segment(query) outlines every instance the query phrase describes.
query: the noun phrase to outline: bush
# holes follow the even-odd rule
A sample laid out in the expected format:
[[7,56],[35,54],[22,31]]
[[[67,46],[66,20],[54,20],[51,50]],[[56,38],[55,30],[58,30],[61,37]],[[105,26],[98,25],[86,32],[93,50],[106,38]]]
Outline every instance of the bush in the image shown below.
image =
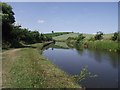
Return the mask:
[[96,38],[92,37],[87,40],[89,41],[95,41],[95,39]]
[[14,41],[12,42],[10,47],[12,48],[16,48],[23,47],[23,45],[17,41],[16,40],[12,40]]
[[119,40],[118,39],[119,34],[120,33],[116,32],[115,31],[114,36],[111,37],[113,41]]
[[77,39],[76,43],[78,43],[82,41],[84,41],[82,40],[86,37],[82,35],[84,34],[79,34]]
[[103,39],[103,38],[102,34],[103,36],[103,32],[100,31],[98,32],[97,33],[94,38],[96,39],[94,40],[99,40]]

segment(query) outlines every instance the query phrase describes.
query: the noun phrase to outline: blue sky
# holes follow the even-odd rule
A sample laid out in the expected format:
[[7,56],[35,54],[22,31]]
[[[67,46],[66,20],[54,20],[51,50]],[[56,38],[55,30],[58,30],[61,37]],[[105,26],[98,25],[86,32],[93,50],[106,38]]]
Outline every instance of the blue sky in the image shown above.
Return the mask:
[[11,2],[7,4],[10,4],[13,8],[13,10],[15,14],[16,22],[20,24],[24,27],[26,27],[30,29],[31,30],[37,30],[40,32],[44,33],[51,32],[52,30],[56,32],[63,31],[70,31],[86,33],[95,33],[98,31],[102,31],[105,33],[111,33],[117,31],[118,31],[118,9],[117,2],[105,2],[101,3],[95,2],[65,2],[56,2],[58,3],[50,2],[51,3],[47,2],[46,3],[40,2]]

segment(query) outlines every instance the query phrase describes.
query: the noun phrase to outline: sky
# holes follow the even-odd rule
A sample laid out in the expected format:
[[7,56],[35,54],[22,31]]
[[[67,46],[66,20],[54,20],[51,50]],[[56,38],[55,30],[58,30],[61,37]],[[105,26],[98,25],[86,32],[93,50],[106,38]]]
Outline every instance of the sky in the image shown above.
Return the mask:
[[119,2],[119,0],[4,0],[4,2]]
[[57,32],[65,32],[70,31],[84,33],[95,33],[98,31],[102,31],[105,33],[110,33],[118,31],[118,3],[116,2],[10,2],[7,4],[11,5],[15,14],[16,23],[22,25],[22,27],[28,28],[29,29],[33,31],[34,30],[36,30],[40,32],[41,33],[48,33],[52,31]]

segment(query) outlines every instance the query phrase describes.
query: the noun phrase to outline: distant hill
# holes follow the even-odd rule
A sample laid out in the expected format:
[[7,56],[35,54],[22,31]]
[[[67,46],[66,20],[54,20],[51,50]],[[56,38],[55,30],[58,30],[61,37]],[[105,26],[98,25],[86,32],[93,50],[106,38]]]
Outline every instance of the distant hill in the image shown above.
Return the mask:
[[54,37],[66,34],[69,34],[73,32],[56,32],[52,33],[47,33],[43,35],[50,37]]
[[67,39],[69,37],[76,37],[80,34],[76,33],[71,33],[67,34],[54,37],[52,38],[59,41],[63,41]]
[[[78,33],[68,33],[70,34],[65,34],[54,37],[52,38],[58,41],[64,41],[69,37],[76,37],[80,34]],[[90,38],[95,36],[95,34],[82,34],[85,36],[85,40],[89,39]],[[103,37],[105,40],[108,39],[112,38],[110,37],[114,35],[112,34],[104,34]]]

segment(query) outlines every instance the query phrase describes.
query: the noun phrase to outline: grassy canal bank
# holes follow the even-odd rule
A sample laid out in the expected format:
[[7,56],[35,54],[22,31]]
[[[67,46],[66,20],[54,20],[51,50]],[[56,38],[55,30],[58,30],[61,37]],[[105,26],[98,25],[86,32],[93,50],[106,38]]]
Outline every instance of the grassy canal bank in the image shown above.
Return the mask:
[[[85,47],[91,49],[103,50],[113,52],[119,52],[120,50],[119,44],[120,44],[118,40],[114,40],[116,41],[112,40],[112,39],[114,35],[113,33],[108,34],[104,34],[100,37],[103,39],[99,40],[95,40],[95,36],[97,35],[91,34],[82,34],[82,36],[80,37],[79,35],[81,34],[77,33],[71,33],[67,34],[54,37],[52,38],[56,40],[54,41],[59,41],[57,42],[60,46],[61,45],[66,47],[66,45],[62,44],[62,42],[68,43],[67,44],[67,48],[69,46],[71,48],[73,48],[77,46],[77,48],[81,48],[81,49]],[[118,35],[118,39],[119,37],[120,35]],[[83,39],[80,38],[84,37]],[[79,40],[80,39],[82,40]]]
[[110,41],[106,41],[102,40],[104,41],[92,41],[84,42],[84,44],[88,45],[88,48],[95,49],[108,51],[112,52],[116,52],[120,51],[120,48],[118,42]]
[[41,55],[42,49],[43,47],[47,45],[47,43],[39,43],[31,45],[31,47],[23,48],[13,49],[4,51],[2,55],[3,74],[3,88],[81,88],[75,81],[72,76],[71,76],[67,74],[63,71],[59,69],[51,62],[45,58]]
[[119,43],[118,42],[110,41],[106,41],[102,40],[104,41],[84,41],[80,43],[76,44],[76,42],[74,41],[67,42],[67,45],[71,47],[76,47],[77,45],[77,49],[78,47],[82,49],[85,48],[91,49],[102,50],[112,52],[119,52],[120,50]]

